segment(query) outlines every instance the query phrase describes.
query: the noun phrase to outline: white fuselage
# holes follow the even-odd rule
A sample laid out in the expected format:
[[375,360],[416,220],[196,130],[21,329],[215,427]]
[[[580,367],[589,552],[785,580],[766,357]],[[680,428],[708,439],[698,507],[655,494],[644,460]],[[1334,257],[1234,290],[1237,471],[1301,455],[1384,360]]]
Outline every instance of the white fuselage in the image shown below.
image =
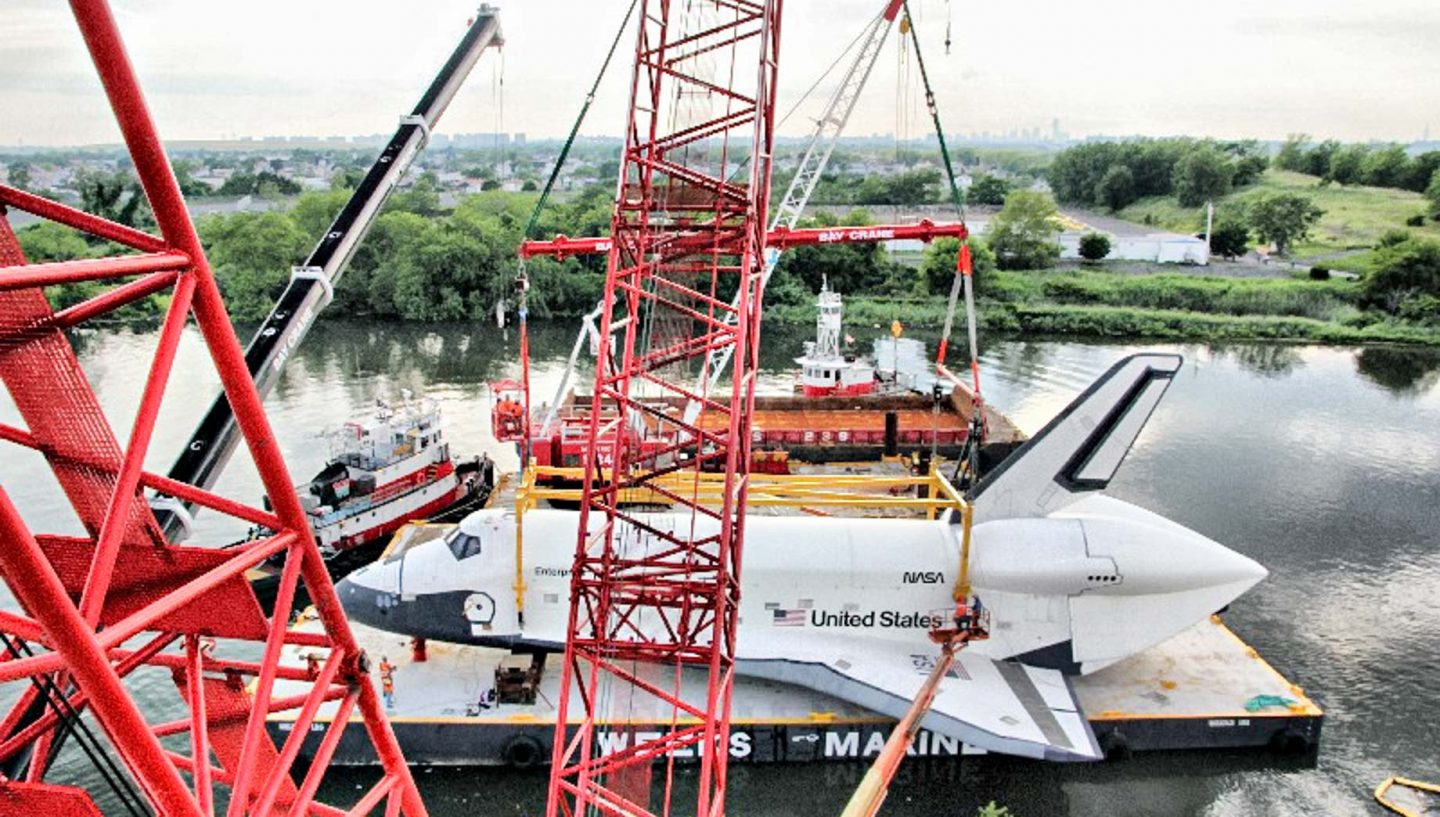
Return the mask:
[[[1075,672],[1089,672],[1160,642],[1224,606],[1267,575],[1260,565],[1188,529],[1129,504],[1095,494],[1044,518],[1000,519],[974,527],[971,572],[974,592],[991,615],[991,637],[970,647],[972,652]],[[834,637],[914,644],[917,655],[935,652],[927,633],[949,622],[958,573],[960,527],[947,521],[752,516],[747,520],[738,642],[739,658],[771,656],[808,639]],[[502,646],[525,645],[556,648],[564,644],[569,621],[570,574],[576,548],[579,513],[541,509],[525,513],[518,598],[514,514],[493,509],[473,514],[447,535],[351,574],[340,587],[342,601],[352,618],[383,629],[444,640]],[[615,535],[616,547],[634,552],[646,546],[631,528],[622,525]],[[669,526],[691,522],[671,514],[650,514],[645,524]],[[599,530],[600,517],[592,516],[591,531]]]

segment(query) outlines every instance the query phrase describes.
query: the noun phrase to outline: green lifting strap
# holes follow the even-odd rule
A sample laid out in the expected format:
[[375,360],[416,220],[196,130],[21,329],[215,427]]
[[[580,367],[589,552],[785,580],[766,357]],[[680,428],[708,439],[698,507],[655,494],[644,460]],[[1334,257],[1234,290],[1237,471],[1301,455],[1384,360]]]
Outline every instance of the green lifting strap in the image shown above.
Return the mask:
[[639,1],[633,0],[630,5],[612,42],[600,69],[591,86],[579,113],[534,207],[521,237],[522,241],[532,237],[532,232],[563,167],[584,120],[594,100],[596,94],[630,19]]
[[1296,701],[1287,697],[1264,694],[1253,696],[1245,704],[1245,709],[1249,712],[1257,712],[1269,708],[1287,708],[1296,705]]
[[939,116],[935,97],[921,51],[917,28],[908,6],[908,0],[903,3],[905,15],[909,22],[909,31],[924,88],[926,103],[933,122],[949,183],[952,202],[961,222],[965,221],[964,203],[950,157],[944,131]]

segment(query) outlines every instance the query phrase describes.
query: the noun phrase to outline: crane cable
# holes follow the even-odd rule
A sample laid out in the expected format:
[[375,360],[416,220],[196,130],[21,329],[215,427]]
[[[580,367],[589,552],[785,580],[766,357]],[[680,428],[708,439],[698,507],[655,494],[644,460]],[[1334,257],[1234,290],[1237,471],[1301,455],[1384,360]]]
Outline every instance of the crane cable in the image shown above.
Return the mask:
[[[971,368],[972,414],[964,452],[957,464],[956,479],[966,491],[978,481],[980,462],[980,445],[985,434],[983,403],[980,386],[978,355],[977,320],[974,303],[973,260],[967,232],[957,251],[956,272],[949,296],[945,322],[937,352],[936,364],[937,380],[947,374],[944,364],[960,294],[964,294]],[[913,45],[915,60],[924,88],[926,102],[935,130],[949,184],[951,200],[961,224],[965,224],[965,208],[938,111],[938,107],[921,51],[917,29],[910,14],[909,0],[904,0],[903,5]]]
[[[632,0],[600,67],[587,93],[585,99],[521,234],[522,243],[532,237],[540,216],[565,164],[582,125],[592,105],[599,87],[638,4],[638,0]],[[530,285],[523,255],[519,260],[514,281],[517,294],[517,314],[519,325],[524,414],[524,432],[520,467],[522,471],[528,466],[532,451],[530,381],[528,350],[528,293]]]
[[[583,124],[594,101],[604,77],[638,5],[639,0],[631,0],[599,69],[588,91],[557,158],[522,231],[521,242],[531,238]],[[532,437],[529,360],[528,355],[528,298],[529,282],[525,259],[520,256],[514,281],[517,292],[523,396],[524,430],[520,468],[522,472],[529,466],[532,449]],[[613,690],[606,684],[601,691],[606,700],[594,702],[595,712],[604,711],[612,705]],[[600,338],[600,343],[609,343],[609,338]]]
[[[143,797],[82,719],[78,710],[64,693],[48,675],[30,677],[31,682],[58,720],[57,736],[63,736],[67,731],[75,735],[76,742],[91,764],[126,810],[133,817],[143,817],[148,813]],[[0,632],[0,641],[11,658],[33,657],[35,652],[23,641]],[[55,740],[48,758],[31,758],[31,764],[41,764],[41,774],[54,762],[63,741]]]

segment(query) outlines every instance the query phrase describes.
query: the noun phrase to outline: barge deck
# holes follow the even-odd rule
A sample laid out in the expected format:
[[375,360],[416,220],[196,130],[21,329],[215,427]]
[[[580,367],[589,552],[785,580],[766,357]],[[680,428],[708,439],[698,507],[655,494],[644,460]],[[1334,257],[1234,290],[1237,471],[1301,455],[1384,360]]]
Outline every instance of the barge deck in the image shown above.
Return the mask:
[[[1214,616],[1148,651],[1074,682],[1078,700],[1109,758],[1144,751],[1263,748],[1291,753],[1317,746],[1324,716],[1319,707]],[[389,718],[409,761],[419,765],[510,765],[523,768],[548,761],[553,738],[562,655],[549,655],[532,704],[491,702],[496,668],[509,654],[502,650],[429,642],[424,661],[417,661],[410,639],[357,625],[355,634],[376,666],[383,656],[394,666],[395,700]],[[799,762],[866,759],[879,752],[895,721],[817,692],[780,683],[741,677],[735,685],[730,749],[732,761],[744,763]],[[640,735],[668,721],[668,712],[628,711],[626,724],[604,734],[609,752],[624,748],[632,732]],[[367,765],[375,762],[359,724],[346,730],[332,762],[341,765]],[[922,732],[911,754],[940,757],[970,753],[955,740]],[[311,728],[301,751],[308,758],[316,749],[333,710],[328,704]],[[277,742],[289,738],[294,713],[272,716],[268,725]],[[286,663],[303,666],[310,647],[291,648]],[[703,673],[681,681],[704,686]],[[307,617],[297,625],[302,629],[315,626]]]

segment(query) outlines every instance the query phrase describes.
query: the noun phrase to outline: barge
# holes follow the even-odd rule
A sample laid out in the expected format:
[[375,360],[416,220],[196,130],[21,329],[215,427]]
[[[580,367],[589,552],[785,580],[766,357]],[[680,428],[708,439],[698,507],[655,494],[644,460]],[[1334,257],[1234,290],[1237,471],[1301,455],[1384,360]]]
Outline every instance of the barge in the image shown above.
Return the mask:
[[[1117,759],[1134,752],[1253,749],[1289,754],[1311,751],[1320,739],[1324,716],[1320,708],[1214,616],[1147,652],[1074,682],[1078,701],[1108,759]],[[408,760],[413,764],[454,766],[503,765],[524,768],[549,762],[563,655],[548,655],[534,687],[533,703],[507,702],[497,691],[497,670],[513,669],[512,656],[505,650],[431,642],[420,647],[424,660],[417,660],[417,644],[403,637],[355,624],[356,636],[376,667],[383,657],[394,667],[395,700],[388,716]],[[881,749],[895,721],[824,694],[778,682],[742,677],[736,680],[729,751],[733,763],[853,761],[871,758]],[[662,730],[666,714],[637,712],[602,735],[606,751],[622,750],[634,736]],[[345,730],[331,763],[342,765],[370,765],[376,762],[358,723]],[[921,732],[911,752],[915,756],[950,757],[979,753],[946,736]],[[308,759],[315,751],[334,711],[327,706],[311,727],[300,753]],[[295,713],[291,712],[271,716],[267,725],[278,745],[290,736]],[[303,664],[310,648],[291,648],[287,663]],[[702,672],[685,681],[704,687]],[[692,757],[683,751],[675,757],[682,762]],[[299,628],[315,626],[306,618]]]
[[[943,584],[955,564],[923,557],[934,534],[940,552],[953,548],[955,513],[982,515],[975,532],[975,587],[994,591],[974,613],[1003,634],[963,655],[956,675],[966,688],[914,746],[913,755],[951,756],[981,749],[1056,760],[1108,759],[1139,751],[1268,747],[1289,754],[1316,746],[1324,721],[1320,708],[1207,611],[1219,609],[1265,575],[1262,567],[1178,525],[1100,494],[1144,423],[1099,423],[1099,419],[1148,415],[1180,361],[1173,356],[1137,355],[1118,364],[963,500],[934,464],[923,478],[860,476],[752,477],[751,505],[821,515],[922,510],[931,522],[840,522],[849,542],[836,544],[798,521],[752,526],[769,532],[768,563],[748,565],[763,596],[750,604],[747,636],[755,646],[735,684],[730,752],[738,763],[862,759],[881,750],[897,712],[887,696],[902,695],[917,654],[906,634],[868,634],[873,628],[936,628],[935,620],[885,622],[868,592],[878,587],[907,599],[895,610],[936,610],[947,593],[910,585]],[[553,511],[534,523],[535,547],[521,547],[526,509],[567,492],[534,485],[531,468],[516,494],[514,515],[494,507],[453,528],[419,524],[402,530],[380,564],[353,575],[336,588],[367,652],[393,683],[392,720],[413,761],[421,763],[534,765],[546,760],[565,701],[549,623],[563,595],[552,579],[568,574],[553,553],[567,522]],[[603,751],[617,752],[673,725],[673,713],[629,701],[610,712],[601,739]],[[767,601],[795,585],[765,580],[793,563],[814,564],[816,548],[831,548],[845,565],[834,588],[822,577],[811,595],[792,604]],[[299,736],[284,716],[270,722],[272,733],[312,752],[324,728]],[[875,532],[884,529],[893,562],[917,571],[890,578],[891,564],[873,559]],[[1040,478],[1057,464],[1081,493],[1055,499],[1055,482]],[[1053,501],[1059,515],[1007,517],[1008,509]],[[1069,605],[1063,632],[1045,631],[1054,599]],[[324,657],[296,646],[286,660],[317,667]],[[1040,563],[1013,563],[1017,546],[1045,554]],[[358,744],[333,762],[365,763]],[[678,673],[676,684],[704,684],[704,676]],[[617,501],[650,504],[645,495],[621,495]],[[711,487],[703,477],[694,489],[704,499]],[[779,642],[801,652],[774,652]],[[1068,538],[1043,539],[1051,529]],[[1085,585],[1072,592],[1072,574]],[[862,493],[844,493],[853,481]]]
[[[959,458],[966,446],[978,403],[985,429],[981,466],[996,465],[1025,440],[1022,432],[1000,412],[976,400],[972,388],[942,370],[938,377],[921,341],[902,337],[898,322],[892,329],[892,336],[874,339],[872,357],[858,356],[845,348],[850,340],[842,331],[842,296],[825,286],[819,294],[815,340],[805,341],[792,395],[756,395],[751,420],[753,470],[765,473],[788,473],[786,462],[819,463],[875,460],[907,453]],[[528,429],[532,458],[539,467],[576,468],[585,463],[593,397],[561,389],[553,406],[541,406],[531,412]],[[492,382],[492,433],[502,442],[522,443],[526,436],[525,389],[518,380]],[[645,420],[644,434],[631,421],[632,445],[662,449],[675,443],[675,432],[653,418],[667,415],[680,419],[694,409],[680,399],[664,400]],[[612,407],[602,406],[602,441],[611,440],[627,426],[619,422]],[[703,412],[695,420],[702,429],[712,432],[729,419],[725,413]],[[723,405],[725,396],[712,397]]]

